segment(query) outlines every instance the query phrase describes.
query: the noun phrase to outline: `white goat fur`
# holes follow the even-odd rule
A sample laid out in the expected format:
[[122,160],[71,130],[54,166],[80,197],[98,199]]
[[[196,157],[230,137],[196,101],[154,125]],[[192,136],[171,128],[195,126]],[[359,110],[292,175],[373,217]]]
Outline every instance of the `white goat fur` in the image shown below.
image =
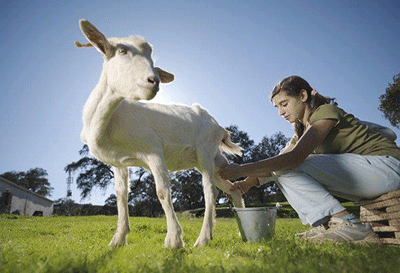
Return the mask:
[[117,193],[118,221],[117,230],[111,241],[109,246],[120,246],[126,244],[126,237],[129,232],[128,205],[128,167],[139,166],[150,169],[156,182],[157,195],[165,213],[167,222],[167,233],[164,247],[183,247],[182,230],[172,206],[168,172],[196,167],[202,173],[205,201],[205,214],[202,229],[194,246],[204,246],[212,237],[212,229],[215,216],[215,185],[232,196],[235,207],[245,207],[240,190],[230,191],[231,182],[223,180],[218,174],[219,167],[226,163],[226,159],[221,153],[220,148],[229,153],[241,155],[240,147],[230,141],[228,132],[220,126],[208,112],[196,104],[191,106],[144,103],[137,100],[151,100],[158,91],[160,82],[167,83],[173,80],[173,75],[153,65],[151,57],[152,48],[144,39],[136,36],[124,38],[105,38],[92,24],[85,20],[80,20],[80,29],[89,42],[85,44],[74,42],[79,47],[87,47],[94,46],[104,57],[103,69],[98,83],[88,98],[83,111],[83,126],[81,138],[89,147],[92,154],[101,161],[114,167],[115,188]]

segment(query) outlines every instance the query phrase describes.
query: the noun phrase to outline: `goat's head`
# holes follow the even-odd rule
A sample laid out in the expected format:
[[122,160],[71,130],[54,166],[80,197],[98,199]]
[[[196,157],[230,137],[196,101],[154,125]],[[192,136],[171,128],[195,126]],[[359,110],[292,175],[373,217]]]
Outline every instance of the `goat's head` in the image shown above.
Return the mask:
[[107,38],[89,22],[85,20],[80,20],[80,27],[82,32],[89,42],[84,44],[75,41],[76,47],[94,47],[104,56],[103,74],[106,78],[108,86],[114,91],[128,99],[139,100],[150,100],[155,96],[159,89],[159,83],[167,83],[173,81],[174,77],[173,75],[159,68],[154,66],[151,56],[152,48],[143,38],[136,36],[121,38]]

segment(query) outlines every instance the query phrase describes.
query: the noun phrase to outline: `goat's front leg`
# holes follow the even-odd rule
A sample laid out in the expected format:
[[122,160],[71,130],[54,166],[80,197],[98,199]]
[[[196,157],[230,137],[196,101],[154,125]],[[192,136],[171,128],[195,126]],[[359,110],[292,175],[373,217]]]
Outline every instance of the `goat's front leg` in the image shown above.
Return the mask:
[[182,229],[180,225],[173,207],[171,196],[171,191],[170,182],[166,165],[163,157],[159,155],[150,155],[148,164],[154,177],[156,185],[156,190],[158,198],[161,204],[166,216],[167,226],[167,234],[165,240],[165,247],[170,248],[179,248],[184,246],[184,242],[182,236]]
[[117,229],[109,245],[109,246],[113,247],[122,246],[126,244],[126,237],[130,230],[129,225],[128,197],[128,168],[114,168],[115,190],[116,190],[117,198],[118,216],[118,220]]

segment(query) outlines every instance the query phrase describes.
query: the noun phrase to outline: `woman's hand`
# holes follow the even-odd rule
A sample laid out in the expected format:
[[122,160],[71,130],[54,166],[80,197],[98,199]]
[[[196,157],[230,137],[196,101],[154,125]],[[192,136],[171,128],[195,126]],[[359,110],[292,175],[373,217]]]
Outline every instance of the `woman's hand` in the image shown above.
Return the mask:
[[241,173],[240,165],[235,163],[231,163],[224,166],[220,169],[219,173],[222,178],[226,180],[234,180],[239,178],[243,176]]
[[252,187],[258,185],[259,183],[258,178],[256,177],[247,177],[245,180],[237,181],[233,183],[230,189],[233,191],[234,190],[239,189],[242,193],[243,194],[247,193]]

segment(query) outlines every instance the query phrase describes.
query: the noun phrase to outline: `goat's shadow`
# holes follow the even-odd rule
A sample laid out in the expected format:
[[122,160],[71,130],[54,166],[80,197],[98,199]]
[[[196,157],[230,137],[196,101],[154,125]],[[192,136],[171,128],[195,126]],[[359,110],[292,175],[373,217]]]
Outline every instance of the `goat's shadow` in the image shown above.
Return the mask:
[[101,268],[107,267],[108,262],[112,260],[115,255],[118,251],[118,248],[110,248],[101,255],[93,259],[89,258],[90,254],[83,255],[83,257],[63,257],[67,260],[58,268],[53,272],[97,272]]

